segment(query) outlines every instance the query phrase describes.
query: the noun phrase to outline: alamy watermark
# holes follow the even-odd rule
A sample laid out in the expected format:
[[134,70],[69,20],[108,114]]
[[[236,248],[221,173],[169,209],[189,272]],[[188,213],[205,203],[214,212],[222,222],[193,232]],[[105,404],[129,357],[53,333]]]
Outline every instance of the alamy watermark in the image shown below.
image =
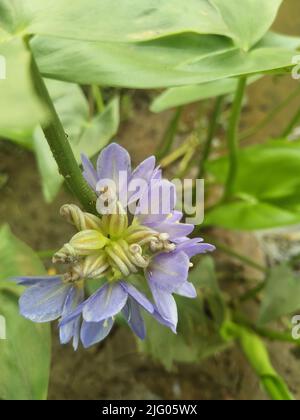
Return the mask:
[[101,179],[98,183],[96,189],[98,194],[97,209],[100,214],[116,214],[120,211],[116,205],[117,201],[133,215],[170,215],[176,204],[176,210],[180,211],[186,215],[186,223],[197,224],[203,223],[204,219],[204,179],[199,179],[195,180],[189,179],[174,179],[170,182],[166,180],[157,179],[153,179],[149,182],[142,178],[135,178],[129,181],[127,171],[119,171],[116,175],[116,179]]
[[6,78],[7,71],[6,60],[4,56],[0,55],[0,80],[5,80]]
[[299,340],[300,338],[300,315],[297,315],[292,318],[293,329],[292,327],[292,338],[295,340]]
[[292,70],[292,78],[295,80],[300,80],[300,55],[299,55],[292,57],[292,63],[294,66]]
[[4,316],[0,315],[0,340],[5,340],[6,338],[6,320]]

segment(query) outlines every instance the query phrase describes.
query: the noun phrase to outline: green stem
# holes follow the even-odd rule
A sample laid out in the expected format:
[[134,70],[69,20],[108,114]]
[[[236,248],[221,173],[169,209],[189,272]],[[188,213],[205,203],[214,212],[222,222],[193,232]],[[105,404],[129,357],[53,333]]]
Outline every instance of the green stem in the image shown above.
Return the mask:
[[35,61],[35,60],[32,54],[32,63],[31,68],[34,85],[37,93],[47,108],[50,118],[42,128],[48,143],[59,168],[59,171],[64,178],[70,189],[86,210],[92,213],[95,213],[95,203],[96,197],[94,193],[90,188],[83,177],[75,158],[66,134],[64,130],[49,94],[46,86]]
[[297,125],[300,119],[300,107],[299,109],[293,117],[289,124],[288,125],[283,132],[281,136],[281,137],[286,138],[289,136]]
[[246,292],[241,296],[239,297],[239,301],[241,302],[245,302],[254,298],[265,288],[266,284],[266,282],[264,281],[260,283],[257,286]]
[[211,243],[216,246],[217,250],[220,250],[234,258],[239,260],[245,264],[254,268],[257,270],[266,274],[268,273],[268,268],[265,267],[259,264],[247,257],[236,252],[231,248],[226,245],[212,239],[210,242]]
[[242,133],[241,132],[240,140],[243,141],[255,135],[262,129],[272,122],[277,115],[294,99],[299,95],[300,91],[300,86],[299,86],[286,98],[277,106],[268,113],[265,118],[262,119],[257,125]]
[[256,325],[250,321],[244,316],[241,314],[234,314],[234,320],[240,324],[241,324],[251,329],[256,333],[262,337],[266,338],[272,341],[279,341],[287,343],[290,343],[295,345],[300,346],[300,341],[295,340],[291,335],[291,332],[282,332],[273,330],[268,328],[260,327]]
[[227,139],[228,143],[229,155],[229,170],[226,182],[224,195],[224,199],[227,200],[232,196],[233,192],[238,169],[238,130],[242,108],[243,97],[245,91],[247,78],[243,77],[238,80],[239,81],[233,104],[232,111],[229,123],[228,133],[228,137]]
[[160,150],[157,152],[156,156],[158,160],[159,160],[166,156],[170,151],[178,129],[178,127],[182,112],[183,107],[178,107],[175,111],[173,116],[167,128],[163,138],[160,147],[159,145]]
[[202,159],[200,161],[200,166],[198,175],[198,179],[202,179],[204,177],[205,169],[205,165],[209,157],[211,151],[212,145],[213,140],[218,126],[219,118],[220,117],[224,101],[225,96],[219,96],[216,100],[213,112],[210,121],[207,138],[206,139],[203,151]]
[[96,104],[97,104],[98,112],[101,113],[104,111],[105,107],[105,106],[102,95],[100,87],[96,85],[92,85],[92,91]]

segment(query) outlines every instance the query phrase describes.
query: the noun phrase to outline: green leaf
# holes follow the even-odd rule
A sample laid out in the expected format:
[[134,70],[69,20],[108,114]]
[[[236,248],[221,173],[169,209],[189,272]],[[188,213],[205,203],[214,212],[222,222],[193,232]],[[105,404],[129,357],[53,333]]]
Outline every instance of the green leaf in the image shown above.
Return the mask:
[[25,400],[33,400],[46,399],[48,386],[50,365],[50,326],[33,323],[23,318],[19,313],[18,301],[20,289],[7,281],[8,277],[20,275],[38,275],[44,273],[44,268],[36,255],[29,247],[12,235],[8,227],[4,226],[0,230],[0,315],[5,316],[7,340],[0,340],[0,399]]
[[5,78],[0,77],[0,134],[9,137],[13,132],[16,137],[18,132],[26,130],[30,130],[45,117],[45,112],[43,107],[38,98],[36,97],[30,77],[30,55],[26,50],[25,45],[21,39],[8,39],[2,42],[0,33],[0,74],[2,74],[3,66],[5,69]]
[[275,17],[282,0],[246,0],[242,3],[238,0],[227,0],[225,4],[220,0],[186,0],[183,8],[181,0],[172,0],[172,2],[162,2],[158,0],[107,0],[73,0],[71,9],[68,0],[17,0],[11,1],[1,0],[0,7],[3,11],[0,22],[10,31],[14,33],[21,28],[25,33],[55,36],[90,41],[118,41],[122,42],[143,41],[186,32],[194,32],[200,34],[215,34],[231,37],[239,47],[246,48],[250,47],[260,39],[267,32]]
[[[233,93],[237,87],[238,80],[234,78],[229,78],[207,83],[203,83],[198,85],[193,85],[177,87],[168,89],[156,98],[154,100],[151,105],[150,110],[153,112],[161,112],[167,109],[188,104],[210,98]],[[248,79],[248,84],[252,83],[258,80],[260,77],[254,77]]]
[[222,16],[222,18],[230,32],[232,33],[232,37],[237,45],[246,51],[262,38],[269,29],[275,18],[282,0],[245,0],[241,1],[237,0],[211,0]]
[[272,269],[270,275],[268,276],[266,288],[264,290],[264,296],[261,307],[259,321],[262,324],[275,320],[285,315],[288,315],[300,309],[300,279],[287,265],[282,265]]
[[77,41],[52,37],[45,37],[37,36],[32,41],[32,47],[42,73],[47,77],[74,82],[81,84],[98,84],[102,86],[142,88],[151,88],[170,87],[211,82],[220,79],[271,72],[292,66],[292,59],[297,53],[295,45],[300,47],[300,40],[296,38],[279,36],[270,34],[253,48],[247,52],[233,46],[229,39],[216,36],[209,36],[190,34],[183,34],[141,43],[121,43],[91,42]]
[[[300,186],[300,142],[293,143],[283,140],[274,140],[265,144],[249,147],[240,151],[238,156],[239,166],[234,191],[235,196],[241,200],[222,204],[207,212],[205,223],[232,229],[252,230],[286,226],[300,223],[300,200],[299,196]],[[208,163],[208,168],[218,182],[224,183],[228,169],[228,161],[226,157]]]
[[219,205],[207,212],[206,213],[204,224],[207,226],[216,226],[234,230],[245,230],[247,231],[281,227],[300,223],[300,213],[294,213],[290,211],[265,202],[257,201],[251,197],[247,200],[245,196],[245,201],[238,201]]
[[[260,200],[265,201],[287,196],[297,191],[297,196],[300,185],[300,141],[292,143],[284,140],[273,140],[261,145],[248,147],[240,151],[238,156],[239,162],[239,167],[238,174],[234,190],[235,194],[244,193],[253,196]],[[221,158],[209,163],[208,168],[218,181],[224,183],[228,169],[228,158]],[[259,173],[259,177],[254,175]]]
[[219,328],[222,323],[224,318],[225,308],[217,282],[213,260],[209,257],[202,259],[200,263],[190,273],[189,280],[193,281],[198,292],[198,297],[195,299],[191,299],[176,297],[179,315],[178,334],[176,335],[168,329],[149,316],[146,316],[147,336],[146,340],[138,343],[140,350],[148,353],[156,360],[160,362],[169,370],[171,370],[175,362],[198,362],[224,349],[226,345],[219,335]]

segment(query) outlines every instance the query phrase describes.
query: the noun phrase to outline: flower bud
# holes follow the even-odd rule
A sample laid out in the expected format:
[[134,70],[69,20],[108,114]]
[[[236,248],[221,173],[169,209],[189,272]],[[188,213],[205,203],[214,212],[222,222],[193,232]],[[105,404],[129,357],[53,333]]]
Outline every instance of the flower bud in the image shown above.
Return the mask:
[[70,242],[70,244],[75,250],[77,254],[81,256],[84,255],[89,255],[94,252],[103,248],[109,243],[109,239],[105,237],[102,233],[96,230],[84,230],[74,235]]

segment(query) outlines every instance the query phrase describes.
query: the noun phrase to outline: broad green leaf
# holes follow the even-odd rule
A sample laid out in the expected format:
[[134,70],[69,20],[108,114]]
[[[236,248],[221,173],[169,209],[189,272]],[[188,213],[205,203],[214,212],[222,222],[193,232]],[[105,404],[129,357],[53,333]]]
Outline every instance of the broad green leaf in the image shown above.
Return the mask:
[[[236,201],[218,206],[207,213],[205,223],[233,229],[252,230],[286,226],[300,223],[300,177],[300,142],[291,143],[283,140],[274,140],[262,145],[251,146],[240,151],[238,159],[239,163],[237,178],[234,188],[234,194],[242,201]],[[228,167],[228,159],[221,158],[209,163],[208,168],[219,183],[225,183]]]
[[260,312],[259,321],[262,324],[275,320],[285,315],[288,315],[300,309],[300,277],[292,271],[291,268],[286,265],[281,265],[272,269],[268,277]]
[[[198,297],[195,299],[191,299],[176,297],[179,315],[178,334],[176,335],[149,316],[146,316],[147,336],[146,340],[138,343],[140,350],[148,353],[156,360],[162,363],[168,370],[172,369],[174,362],[192,362],[196,363],[224,349],[226,345],[220,336],[218,330],[224,319],[224,305],[216,278],[215,267],[212,259],[208,257],[201,260],[190,274],[189,280],[193,282],[198,292]],[[208,311],[210,311],[210,317],[206,316]]]
[[184,7],[181,0],[175,0],[162,2],[158,0],[88,0],[74,0],[71,8],[68,0],[15,0],[11,2],[7,0],[1,0],[0,8],[3,12],[0,22],[8,30],[14,33],[21,27],[25,33],[55,36],[90,41],[117,41],[122,42],[143,41],[186,32],[194,32],[200,34],[213,34],[226,36],[232,38],[239,47],[247,49],[260,40],[268,30],[274,20],[282,0],[225,0],[185,0]]
[[11,131],[15,132],[15,136],[19,131],[30,130],[45,117],[44,109],[34,92],[33,86],[30,77],[30,55],[26,50],[25,45],[21,39],[9,39],[2,43],[0,38],[0,133],[0,134],[10,136]]
[[33,400],[46,399],[48,386],[50,363],[50,329],[49,325],[34,324],[20,316],[18,307],[19,289],[6,281],[9,277],[19,275],[38,275],[44,273],[44,269],[40,261],[31,249],[12,234],[7,226],[0,228],[0,315],[4,316],[6,321],[6,340],[0,340],[0,399],[11,400]]
[[207,226],[216,226],[236,230],[256,230],[280,227],[297,224],[300,223],[300,212],[296,213],[265,202],[255,200],[253,197],[244,197],[244,200],[221,204],[206,213],[204,224]]
[[[234,191],[236,194],[243,193],[250,195],[262,201],[266,201],[290,195],[296,193],[298,197],[298,201],[300,204],[300,198],[299,194],[300,188],[300,142],[290,142],[282,140],[269,141],[265,144],[252,146],[241,150],[238,157],[239,163],[238,175],[236,181]],[[224,183],[225,181],[228,169],[228,158],[221,158],[209,163],[208,168],[220,183]]]
[[[238,80],[234,78],[229,78],[207,83],[171,88],[165,91],[154,100],[151,105],[150,110],[157,113],[167,109],[192,103],[198,101],[219,96],[234,93],[237,87]],[[261,77],[253,77],[249,79],[248,84],[252,83],[258,80]]]
[[292,66],[293,57],[298,54],[294,46],[300,46],[300,39],[267,34],[267,41],[263,40],[252,49],[247,52],[233,46],[228,39],[215,36],[203,36],[192,34],[183,34],[141,43],[114,43],[77,41],[52,37],[35,37],[32,42],[32,47],[42,73],[47,77],[74,82],[81,84],[97,84],[104,86],[138,88],[153,88],[170,87],[205,83],[227,78],[278,71]]
[[275,18],[282,0],[245,0],[241,1],[237,0],[211,0],[211,2],[219,11],[236,44],[246,51],[262,38],[269,29]]

